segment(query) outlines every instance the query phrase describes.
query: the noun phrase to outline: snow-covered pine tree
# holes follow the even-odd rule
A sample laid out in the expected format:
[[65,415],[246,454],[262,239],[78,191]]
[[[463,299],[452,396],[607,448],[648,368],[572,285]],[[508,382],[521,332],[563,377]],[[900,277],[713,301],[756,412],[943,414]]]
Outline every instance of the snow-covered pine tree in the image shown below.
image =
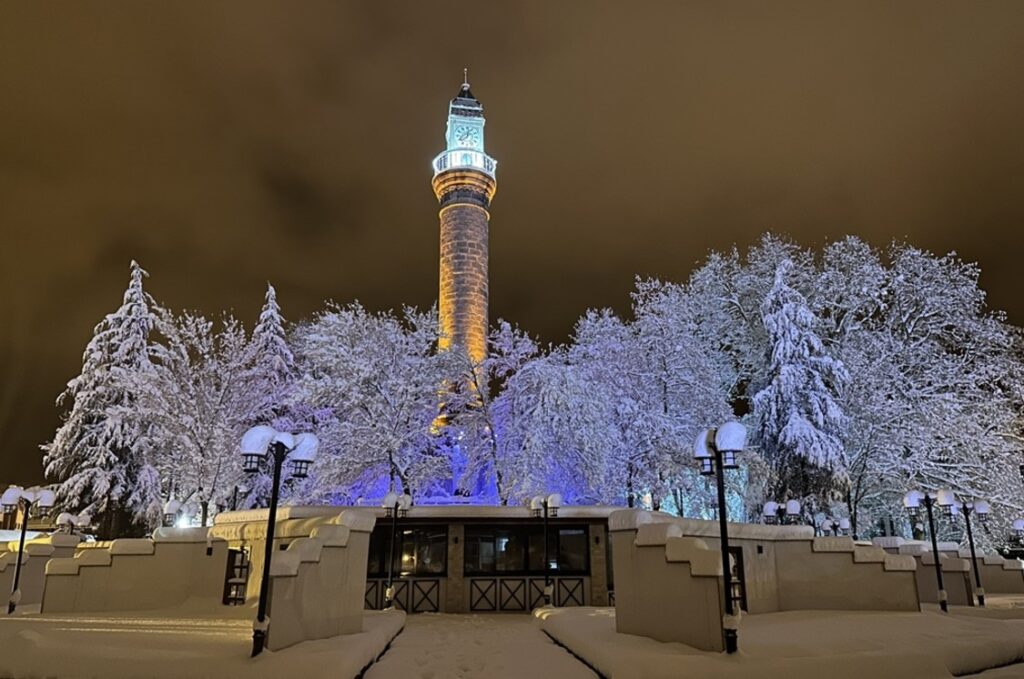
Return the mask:
[[135,388],[140,375],[152,372],[147,350],[148,338],[154,320],[149,308],[149,298],[143,289],[143,278],[148,274],[132,260],[130,279],[121,307],[98,324],[84,354],[81,374],[70,381],[57,403],[72,402],[52,442],[43,445],[45,474],[58,484],[58,502],[64,509],[74,512],[89,512],[96,520],[101,536],[109,538],[145,532],[160,511],[159,483],[155,471],[148,461],[150,450],[150,425],[144,410],[137,408]]
[[835,475],[843,475],[841,433],[846,419],[839,404],[839,394],[847,378],[845,367],[827,352],[817,333],[818,321],[803,295],[786,283],[793,263],[785,259],[776,269],[773,286],[762,304],[761,316],[769,341],[769,367],[766,384],[755,396],[753,402],[761,446],[776,476],[773,489],[776,497],[825,501]]
[[[253,331],[249,349],[250,365],[248,384],[253,406],[248,417],[250,426],[268,424],[282,430],[290,428],[292,424],[289,409],[295,394],[297,375],[294,356],[288,342],[284,319],[277,301],[275,288],[268,282],[264,303],[257,323]],[[243,504],[250,506],[263,506],[270,497],[271,469],[262,469],[247,481],[248,494]]]
[[264,305],[252,334],[251,346],[253,367],[252,391],[258,396],[252,417],[256,423],[267,423],[284,414],[294,390],[296,375],[295,360],[287,339],[284,319],[277,301],[275,288],[268,283]]

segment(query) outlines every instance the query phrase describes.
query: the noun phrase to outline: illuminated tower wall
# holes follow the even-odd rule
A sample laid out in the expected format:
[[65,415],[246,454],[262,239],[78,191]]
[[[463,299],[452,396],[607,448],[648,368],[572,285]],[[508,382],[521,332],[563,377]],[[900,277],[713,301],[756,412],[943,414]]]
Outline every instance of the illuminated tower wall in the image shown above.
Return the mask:
[[446,134],[447,147],[433,162],[434,175],[432,185],[440,206],[440,287],[439,294],[440,348],[445,349],[453,345],[463,346],[474,361],[481,361],[487,354],[488,314],[488,252],[489,206],[496,190],[496,161],[485,153],[483,107],[473,95],[467,82],[463,84],[457,96],[451,101]]

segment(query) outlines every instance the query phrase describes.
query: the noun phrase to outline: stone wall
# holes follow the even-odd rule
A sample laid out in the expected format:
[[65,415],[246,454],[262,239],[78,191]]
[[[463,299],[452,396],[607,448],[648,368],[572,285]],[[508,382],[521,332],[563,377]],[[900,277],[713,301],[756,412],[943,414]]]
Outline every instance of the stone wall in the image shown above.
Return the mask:
[[454,345],[463,346],[476,362],[486,357],[486,342],[488,331],[488,213],[484,208],[474,205],[458,203],[443,208],[440,213],[440,271],[439,316],[442,349]]

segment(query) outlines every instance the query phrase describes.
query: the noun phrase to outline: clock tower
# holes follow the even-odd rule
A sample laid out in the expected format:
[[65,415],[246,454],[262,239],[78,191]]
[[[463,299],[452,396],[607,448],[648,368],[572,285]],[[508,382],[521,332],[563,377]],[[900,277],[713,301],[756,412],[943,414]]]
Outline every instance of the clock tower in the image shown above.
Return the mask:
[[486,358],[489,323],[488,312],[488,237],[489,207],[496,190],[496,161],[485,153],[483,107],[470,90],[469,81],[465,79],[458,93],[450,102],[446,136],[446,149],[434,159],[432,187],[440,205],[440,282],[439,299],[440,349],[444,350],[454,345],[463,347],[476,363]]

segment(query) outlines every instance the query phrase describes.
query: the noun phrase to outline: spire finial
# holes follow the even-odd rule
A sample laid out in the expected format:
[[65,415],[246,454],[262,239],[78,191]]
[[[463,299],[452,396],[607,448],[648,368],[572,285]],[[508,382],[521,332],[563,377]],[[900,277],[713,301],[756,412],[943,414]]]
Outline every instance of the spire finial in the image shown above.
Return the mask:
[[464,80],[462,88],[465,89],[469,89],[468,74],[468,68],[463,68],[464,74]]

